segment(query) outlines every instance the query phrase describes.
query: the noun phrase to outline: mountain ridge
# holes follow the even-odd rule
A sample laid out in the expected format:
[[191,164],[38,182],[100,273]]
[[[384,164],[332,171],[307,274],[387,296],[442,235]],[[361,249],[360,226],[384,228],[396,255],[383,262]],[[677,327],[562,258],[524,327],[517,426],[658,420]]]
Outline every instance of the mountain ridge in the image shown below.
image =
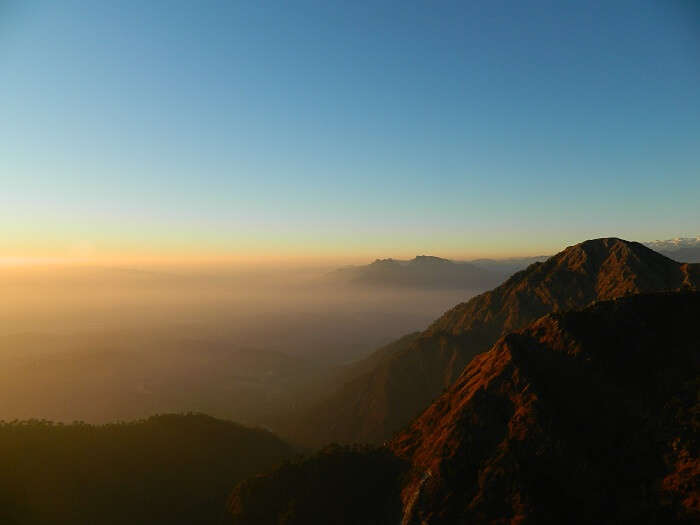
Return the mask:
[[332,447],[294,465],[239,484],[231,497],[232,522],[239,525],[400,523],[404,525],[448,525],[455,523],[696,523],[700,516],[700,429],[697,417],[700,406],[700,343],[693,328],[700,314],[700,294],[696,290],[632,295],[594,303],[582,309],[547,314],[520,330],[502,336],[490,349],[474,358],[455,383],[391,441],[380,448]]
[[490,350],[474,358],[454,385],[391,443],[391,450],[412,464],[402,492],[404,525],[453,523],[457,520],[480,522],[531,520],[537,522],[666,522],[680,519],[690,521],[700,517],[700,461],[698,457],[697,422],[691,415],[698,410],[698,371],[700,367],[700,345],[690,328],[700,312],[699,292],[635,295],[596,303],[582,310],[547,314],[522,330],[503,336]]
[[497,273],[468,262],[459,262],[439,257],[428,255],[417,255],[411,260],[400,260],[391,258],[377,259],[368,265],[340,268],[330,273],[327,277],[331,282],[363,286],[433,288],[484,289],[495,284],[502,276]]
[[547,313],[584,307],[594,301],[614,298],[631,294],[697,288],[700,281],[700,265],[678,263],[638,243],[615,238],[600,238],[571,246],[543,262],[538,262],[515,274],[499,286],[449,310],[416,338],[409,339],[378,359],[373,369],[339,386],[337,390],[306,413],[300,427],[313,428],[313,435],[302,435],[301,439],[317,444],[334,441],[380,443],[388,439],[422,411],[440,392],[454,381],[473,357],[486,350],[502,335],[521,328]]

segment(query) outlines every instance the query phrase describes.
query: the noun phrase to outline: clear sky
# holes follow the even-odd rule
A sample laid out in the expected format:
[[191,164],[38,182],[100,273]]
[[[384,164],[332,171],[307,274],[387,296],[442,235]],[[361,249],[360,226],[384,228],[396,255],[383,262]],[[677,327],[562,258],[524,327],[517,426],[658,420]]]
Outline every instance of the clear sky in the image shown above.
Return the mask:
[[586,238],[612,235],[641,240],[700,234],[700,6],[692,0],[413,2],[122,1],[0,0],[0,256],[346,257],[406,256],[422,253],[456,257],[548,253]]

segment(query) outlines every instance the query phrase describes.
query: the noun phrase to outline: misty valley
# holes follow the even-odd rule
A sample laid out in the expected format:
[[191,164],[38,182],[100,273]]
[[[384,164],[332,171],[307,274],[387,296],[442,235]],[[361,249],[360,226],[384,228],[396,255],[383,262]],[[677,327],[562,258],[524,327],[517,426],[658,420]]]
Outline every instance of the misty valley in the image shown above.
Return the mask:
[[430,321],[452,305],[486,287],[446,289],[423,286],[356,286],[327,277],[330,270],[284,269],[271,270],[204,268],[181,270],[41,267],[5,270],[0,280],[6,298],[0,317],[0,410],[4,419],[43,418],[66,422],[77,420],[99,423],[145,417],[158,413],[195,411],[280,430],[287,417],[303,408],[347,366],[402,335],[424,329]]

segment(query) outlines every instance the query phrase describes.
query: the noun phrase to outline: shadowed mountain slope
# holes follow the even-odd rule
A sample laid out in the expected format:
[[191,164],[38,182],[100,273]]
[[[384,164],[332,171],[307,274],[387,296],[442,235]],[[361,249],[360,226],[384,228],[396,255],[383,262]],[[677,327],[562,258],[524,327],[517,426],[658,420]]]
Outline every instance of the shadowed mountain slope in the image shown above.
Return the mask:
[[583,307],[595,300],[604,300],[633,294],[697,288],[700,277],[700,265],[678,263],[638,243],[614,238],[604,238],[584,242],[568,248],[542,263],[536,263],[514,275],[500,286],[451,309],[416,338],[409,338],[394,346],[391,352],[383,352],[381,358],[373,357],[374,365],[370,370],[343,383],[336,392],[310,410],[302,420],[296,433],[308,443],[319,444],[330,442],[382,442],[402,428],[455,380],[473,357],[486,350],[502,335],[521,328],[544,314]]
[[234,490],[231,508],[235,525],[395,523],[405,525],[444,525],[461,523],[697,523],[700,510],[699,430],[700,346],[695,325],[700,315],[700,294],[694,291],[633,296],[594,304],[583,310],[545,315],[521,331],[503,336],[489,351],[476,356],[453,385],[388,446],[379,449],[333,448],[293,465],[242,483]]
[[235,525],[273,525],[277,524],[322,525],[374,525],[397,524],[401,518],[400,482],[405,471],[405,464],[385,448],[372,448],[364,446],[334,446],[328,447],[308,458],[286,464],[271,473],[246,480],[234,489],[229,506]]
[[692,520],[700,518],[700,463],[698,459],[700,363],[700,343],[694,326],[700,315],[700,293],[679,293],[629,297],[596,304],[582,311],[547,315],[522,331],[505,336],[488,352],[475,357],[454,385],[422,414],[409,429],[395,438],[390,447],[413,466],[403,488],[404,524],[549,522],[554,523],[669,522],[679,519]]

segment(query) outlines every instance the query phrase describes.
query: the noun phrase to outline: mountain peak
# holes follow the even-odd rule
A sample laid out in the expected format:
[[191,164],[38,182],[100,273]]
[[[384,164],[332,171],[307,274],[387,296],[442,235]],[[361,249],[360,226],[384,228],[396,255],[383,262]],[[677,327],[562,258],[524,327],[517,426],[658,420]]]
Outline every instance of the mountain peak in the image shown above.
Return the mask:
[[400,262],[392,258],[378,258],[369,265],[371,266],[389,266],[398,265],[399,263]]
[[[542,262],[537,262],[517,273],[499,286],[449,310],[420,335],[374,361],[372,369],[339,390],[319,411],[320,417],[308,426],[320,435],[326,417],[335,423],[323,437],[329,441],[383,441],[407,423],[446,387],[451,384],[475,355],[485,351],[504,334],[521,329],[538,318],[551,313],[580,309],[596,301],[614,299],[634,294],[694,289],[700,284],[700,265],[678,263],[638,243],[615,238],[604,238],[586,241],[570,247]],[[339,414],[348,414],[342,418],[348,424],[341,427],[336,422]]]
[[496,337],[504,333],[521,327],[535,318],[550,312],[582,307],[596,300],[605,300],[637,293],[673,290],[696,287],[700,278],[700,266],[680,264],[638,243],[616,238],[601,238],[586,241],[569,247],[541,263],[536,263],[516,274],[500,286],[452,309],[434,323],[431,329],[438,331],[457,333],[475,329],[488,331],[490,337]]
[[409,264],[445,264],[443,263],[453,264],[453,262],[447,259],[435,256],[425,255],[416,255],[413,259],[409,261]]
[[456,263],[447,259],[428,255],[418,255],[410,260],[399,260],[391,258],[377,259],[370,264],[337,270],[333,274],[333,279],[339,279],[346,283],[375,286],[427,288],[436,289],[460,289],[481,290],[486,289],[500,281],[499,274],[468,263]]
[[559,260],[566,261],[574,268],[588,263],[588,267],[598,267],[612,257],[618,262],[623,262],[631,259],[642,259],[646,258],[655,259],[659,261],[669,259],[638,242],[628,241],[618,238],[611,237],[588,240],[569,247],[553,257]]

